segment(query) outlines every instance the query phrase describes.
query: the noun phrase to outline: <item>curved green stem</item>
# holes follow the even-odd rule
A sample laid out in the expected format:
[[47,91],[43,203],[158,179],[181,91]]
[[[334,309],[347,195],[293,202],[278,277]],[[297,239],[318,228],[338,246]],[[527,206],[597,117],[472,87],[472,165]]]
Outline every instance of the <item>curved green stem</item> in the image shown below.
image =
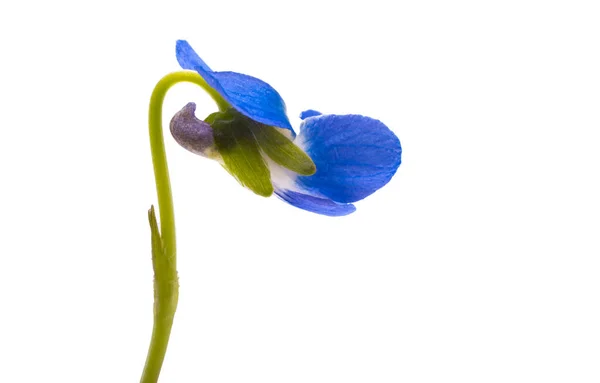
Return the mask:
[[163,243],[167,254],[172,254],[174,259],[176,246],[175,239],[175,231],[173,205],[169,174],[165,151],[162,127],[162,105],[167,92],[173,85],[182,82],[190,82],[200,86],[215,100],[220,109],[227,109],[227,103],[214,89],[210,88],[204,80],[198,73],[189,71],[181,71],[168,74],[159,81],[153,90],[150,101],[149,114],[149,133],[158,199],[160,218],[160,231]]
[[195,72],[187,71],[181,71],[168,74],[159,81],[152,92],[149,109],[149,131],[160,217],[160,232],[157,224],[153,206],[149,212],[149,216],[152,239],[152,254],[154,273],[154,322],[151,341],[143,373],[141,379],[141,383],[153,383],[157,382],[166,352],[178,300],[178,281],[176,267],[176,241],[173,202],[163,136],[162,121],[162,107],[167,91],[174,85],[180,82],[190,82],[200,86],[214,99],[220,110],[227,110],[228,103]]

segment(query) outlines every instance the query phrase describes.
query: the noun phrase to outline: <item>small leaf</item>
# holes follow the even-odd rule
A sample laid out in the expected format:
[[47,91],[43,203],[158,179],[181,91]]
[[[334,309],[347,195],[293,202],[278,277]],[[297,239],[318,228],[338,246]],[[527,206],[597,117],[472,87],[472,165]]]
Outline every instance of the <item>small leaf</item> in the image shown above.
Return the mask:
[[273,127],[256,123],[254,123],[249,126],[256,138],[261,149],[276,163],[292,171],[305,176],[313,175],[316,171],[316,166],[310,157],[283,134]]
[[213,128],[215,141],[217,148],[223,159],[225,168],[243,185],[259,195],[267,197],[273,195],[273,188],[270,177],[270,172],[262,156],[258,145],[254,136],[248,126],[248,119],[217,118],[219,117],[212,115],[205,120],[210,121]]
[[150,226],[151,232],[151,240],[153,268],[156,274],[157,269],[160,268],[161,262],[164,262],[165,257],[162,239],[159,232],[154,206],[152,205],[148,212],[148,218]]

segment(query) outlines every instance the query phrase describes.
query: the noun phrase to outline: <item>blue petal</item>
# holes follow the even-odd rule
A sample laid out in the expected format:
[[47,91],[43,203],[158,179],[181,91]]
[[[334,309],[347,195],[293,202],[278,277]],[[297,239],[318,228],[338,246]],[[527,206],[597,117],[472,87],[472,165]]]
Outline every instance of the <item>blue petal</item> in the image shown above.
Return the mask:
[[285,103],[277,91],[264,81],[247,75],[233,72],[213,72],[200,58],[186,41],[178,40],[176,47],[177,59],[182,68],[197,71],[211,87],[217,91],[231,106],[246,116],[260,123],[289,130],[294,137],[295,134],[287,116]]
[[329,199],[320,198],[288,190],[276,190],[274,193],[284,201],[294,206],[304,210],[328,216],[344,216],[352,213],[357,209],[351,204],[339,204]]
[[180,65],[183,69],[192,70],[196,70],[199,68],[205,71],[212,72],[212,71],[204,61],[200,58],[187,41],[183,40],[178,40],[176,43],[176,57]]
[[389,182],[401,162],[401,145],[396,135],[380,121],[359,115],[326,115],[303,120],[298,141],[303,143],[305,150],[313,160],[318,170],[313,176],[298,176],[298,184],[311,193],[327,197],[336,202],[345,203],[358,201],[368,196]]
[[213,72],[213,75],[220,85],[221,89],[215,88],[221,95],[226,100],[236,109],[243,114],[252,119],[263,124],[287,129],[294,132],[286,114],[286,106],[279,93],[268,84],[261,80],[247,75],[231,72]]
[[315,110],[310,109],[302,112],[301,113],[299,117],[303,120],[310,117],[321,115],[322,113]]

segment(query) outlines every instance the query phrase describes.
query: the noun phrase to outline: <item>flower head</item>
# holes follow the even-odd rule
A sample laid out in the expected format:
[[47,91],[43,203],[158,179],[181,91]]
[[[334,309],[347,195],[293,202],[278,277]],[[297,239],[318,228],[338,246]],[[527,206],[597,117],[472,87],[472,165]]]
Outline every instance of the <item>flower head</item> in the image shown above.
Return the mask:
[[190,151],[219,161],[242,185],[263,196],[276,195],[289,204],[308,211],[329,216],[340,216],[350,214],[356,210],[352,203],[365,198],[389,182],[401,162],[401,145],[395,134],[380,121],[360,115],[325,115],[313,110],[302,112],[299,136],[295,134],[286,114],[285,104],[279,94],[269,84],[250,76],[233,72],[216,72],[211,70],[186,41],[179,40],[177,44],[176,57],[182,68],[196,71],[221,99],[220,111],[210,115],[202,121],[194,117],[195,104],[189,103],[173,117],[170,127],[176,141]]

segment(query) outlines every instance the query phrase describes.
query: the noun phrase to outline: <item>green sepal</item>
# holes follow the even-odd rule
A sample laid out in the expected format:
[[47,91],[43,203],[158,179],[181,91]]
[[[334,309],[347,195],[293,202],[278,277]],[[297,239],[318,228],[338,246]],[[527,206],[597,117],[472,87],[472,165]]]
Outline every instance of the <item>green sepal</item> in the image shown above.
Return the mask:
[[239,113],[230,109],[229,111],[213,113],[204,120],[212,126],[216,146],[223,160],[225,169],[231,174],[243,185],[259,195],[267,197],[273,194],[273,187],[270,176],[270,172],[262,156],[256,139],[249,126],[253,122],[245,118],[240,118]]
[[249,126],[256,138],[261,149],[276,163],[298,174],[307,176],[312,175],[316,172],[316,166],[309,156],[282,133],[273,127],[256,123],[254,123]]

